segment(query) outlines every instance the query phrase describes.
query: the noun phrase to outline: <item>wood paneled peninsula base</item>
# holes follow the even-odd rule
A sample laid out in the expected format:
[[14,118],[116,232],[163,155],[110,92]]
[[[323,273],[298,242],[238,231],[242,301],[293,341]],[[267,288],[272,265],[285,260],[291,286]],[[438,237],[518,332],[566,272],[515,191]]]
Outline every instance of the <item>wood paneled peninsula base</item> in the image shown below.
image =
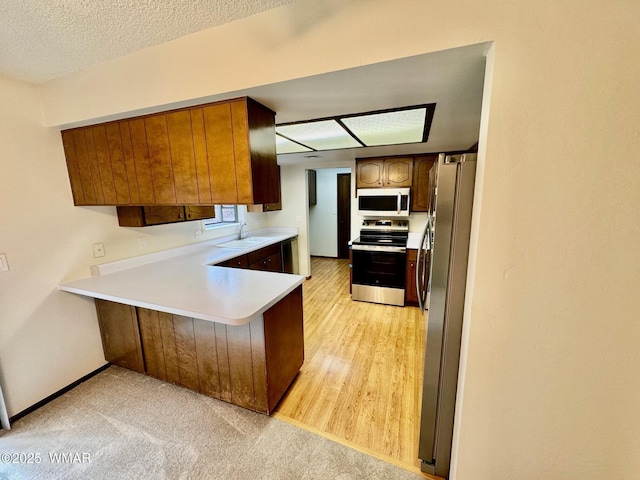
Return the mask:
[[298,287],[260,316],[245,325],[231,325],[171,314],[99,299],[95,299],[105,359],[118,365],[254,411],[270,414],[293,380],[302,365],[304,357],[302,295],[302,286]]

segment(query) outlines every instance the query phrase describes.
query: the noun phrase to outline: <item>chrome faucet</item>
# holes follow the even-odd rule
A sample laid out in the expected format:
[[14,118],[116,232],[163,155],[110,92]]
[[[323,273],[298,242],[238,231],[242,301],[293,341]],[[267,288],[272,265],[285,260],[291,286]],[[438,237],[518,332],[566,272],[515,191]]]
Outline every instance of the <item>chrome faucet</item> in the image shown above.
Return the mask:
[[245,234],[244,230],[244,226],[245,228],[247,224],[246,221],[242,221],[240,224],[239,239],[243,239],[249,237],[250,235],[247,231]]

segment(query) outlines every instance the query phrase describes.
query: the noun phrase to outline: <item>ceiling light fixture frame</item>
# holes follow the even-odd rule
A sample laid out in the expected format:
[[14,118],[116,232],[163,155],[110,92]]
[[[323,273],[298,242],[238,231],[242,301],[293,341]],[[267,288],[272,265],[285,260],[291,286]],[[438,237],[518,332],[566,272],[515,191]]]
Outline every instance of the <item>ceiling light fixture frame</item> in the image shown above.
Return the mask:
[[[280,127],[328,121],[334,121],[340,125],[349,135],[363,147],[371,146],[366,144],[344,123],[343,119],[372,116],[382,114],[424,109],[425,111],[425,117],[421,141],[412,143],[427,143],[436,107],[436,103],[428,103],[426,104],[414,105],[394,108],[340,115],[284,123],[276,125],[276,129]],[[314,152],[323,150],[315,148],[276,131],[276,135],[301,146]]]

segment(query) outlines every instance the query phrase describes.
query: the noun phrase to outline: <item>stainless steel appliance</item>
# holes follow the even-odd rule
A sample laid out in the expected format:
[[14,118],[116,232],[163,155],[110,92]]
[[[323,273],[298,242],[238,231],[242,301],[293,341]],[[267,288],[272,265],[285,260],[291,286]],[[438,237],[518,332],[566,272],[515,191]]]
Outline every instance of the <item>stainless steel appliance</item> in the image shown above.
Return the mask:
[[[422,269],[419,263],[417,277],[421,308],[428,307],[427,338],[424,374],[419,449],[422,471],[444,477],[448,477],[451,454],[453,428],[467,271],[470,231],[476,167],[476,154],[470,154],[445,156],[441,154],[431,176],[433,189],[429,215],[424,228],[419,257],[423,264]],[[428,275],[425,260],[429,257],[430,265]]]
[[360,236],[352,242],[352,299],[354,300],[393,305],[404,306],[405,291],[406,255],[406,247],[408,236],[408,221],[404,220],[382,219],[366,219],[360,232]]
[[368,217],[382,217],[386,218],[393,217],[408,217],[410,213],[410,188],[374,188],[370,189],[357,189],[358,205],[358,212],[361,216]]

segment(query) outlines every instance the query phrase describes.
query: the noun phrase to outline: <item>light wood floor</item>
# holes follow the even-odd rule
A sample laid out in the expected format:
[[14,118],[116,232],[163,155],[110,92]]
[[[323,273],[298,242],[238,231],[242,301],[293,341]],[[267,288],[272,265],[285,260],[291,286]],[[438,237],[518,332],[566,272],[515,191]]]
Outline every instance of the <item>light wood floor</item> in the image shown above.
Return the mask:
[[349,292],[349,261],[314,257],[311,262],[312,277],[303,284],[304,303],[305,361],[292,386],[277,408],[276,416],[344,440],[348,443],[374,454],[390,458],[414,471],[419,464],[417,452],[425,340],[425,320],[417,307],[397,307],[352,301]]

